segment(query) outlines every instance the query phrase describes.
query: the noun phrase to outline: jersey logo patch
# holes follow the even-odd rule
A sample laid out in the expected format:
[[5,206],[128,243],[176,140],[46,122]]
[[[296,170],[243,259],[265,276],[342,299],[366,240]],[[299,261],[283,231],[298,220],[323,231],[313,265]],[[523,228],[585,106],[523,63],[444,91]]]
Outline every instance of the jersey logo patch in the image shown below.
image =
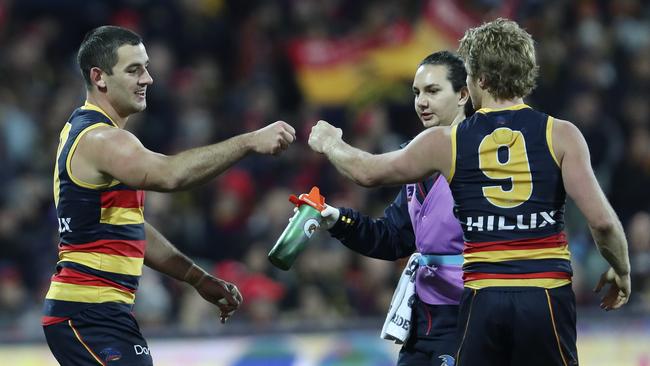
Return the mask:
[[71,218],[60,218],[58,219],[59,223],[59,233],[69,232],[73,232],[72,231],[70,227]]
[[554,225],[558,222],[554,218],[557,211],[553,210],[548,212],[544,211],[537,213],[532,213],[528,215],[521,214],[516,216],[516,221],[509,222],[513,219],[502,216],[497,216],[491,215],[487,216],[467,217],[465,221],[465,225],[468,231],[472,231],[476,229],[478,231],[501,231],[524,230],[542,228],[548,225]]

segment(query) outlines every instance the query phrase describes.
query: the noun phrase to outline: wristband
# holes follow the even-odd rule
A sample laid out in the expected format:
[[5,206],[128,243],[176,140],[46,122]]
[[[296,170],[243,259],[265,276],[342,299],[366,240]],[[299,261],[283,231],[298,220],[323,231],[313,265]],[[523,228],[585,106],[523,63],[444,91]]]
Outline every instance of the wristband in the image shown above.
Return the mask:
[[206,272],[198,266],[193,263],[188,269],[183,277],[184,281],[189,284],[196,288],[202,283],[206,276]]

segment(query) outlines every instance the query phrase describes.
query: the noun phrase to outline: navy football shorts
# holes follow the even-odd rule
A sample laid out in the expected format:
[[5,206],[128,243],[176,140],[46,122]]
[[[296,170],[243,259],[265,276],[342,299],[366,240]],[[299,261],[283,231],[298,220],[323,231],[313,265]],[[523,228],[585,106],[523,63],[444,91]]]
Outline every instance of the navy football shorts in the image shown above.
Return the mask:
[[576,320],[575,297],[570,284],[558,288],[548,289],[537,287],[493,287],[476,290],[466,288],[462,296],[458,326],[460,345],[456,360],[456,366],[505,366],[509,365],[544,366],[578,366],[576,343]]
[[99,365],[112,366],[152,366],[153,362],[148,346],[140,332],[138,324],[132,314],[119,304],[98,304],[90,307],[73,316],[68,320],[43,327],[49,348],[59,363],[63,366],[95,366]]
[[408,340],[399,353],[397,366],[454,366],[454,359],[457,348],[456,334],[459,305],[428,305],[417,298],[413,306],[411,333]]

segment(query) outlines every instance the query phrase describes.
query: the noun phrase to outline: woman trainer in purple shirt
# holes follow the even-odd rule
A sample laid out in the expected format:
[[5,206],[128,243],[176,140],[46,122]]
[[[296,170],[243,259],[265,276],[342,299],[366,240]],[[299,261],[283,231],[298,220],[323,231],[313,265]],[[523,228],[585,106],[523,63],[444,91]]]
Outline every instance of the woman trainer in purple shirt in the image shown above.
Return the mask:
[[[415,277],[415,300],[411,307],[410,333],[399,354],[398,365],[430,365],[453,366],[457,347],[455,337],[459,301],[463,290],[462,265],[463,234],[460,226],[453,213],[453,201],[449,187],[444,177],[435,175],[422,182],[404,185],[393,203],[385,209],[384,216],[380,218],[371,218],[349,208],[339,208],[329,207],[322,212],[325,226],[333,236],[349,248],[365,256],[392,261],[419,253],[419,264]],[[466,81],[466,73],[462,60],[451,52],[441,51],[429,55],[419,64],[413,82],[414,104],[417,114],[425,128],[460,123],[472,111]]]

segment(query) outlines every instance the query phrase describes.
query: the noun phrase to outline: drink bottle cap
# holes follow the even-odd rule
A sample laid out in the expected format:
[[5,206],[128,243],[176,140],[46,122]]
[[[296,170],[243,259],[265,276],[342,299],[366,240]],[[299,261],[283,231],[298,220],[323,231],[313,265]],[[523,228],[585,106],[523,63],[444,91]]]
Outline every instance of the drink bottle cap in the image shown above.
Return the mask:
[[288,200],[298,207],[304,204],[311,206],[320,212],[325,209],[325,198],[321,195],[318,187],[314,186],[308,194],[304,193],[297,197],[295,195],[291,195]]

